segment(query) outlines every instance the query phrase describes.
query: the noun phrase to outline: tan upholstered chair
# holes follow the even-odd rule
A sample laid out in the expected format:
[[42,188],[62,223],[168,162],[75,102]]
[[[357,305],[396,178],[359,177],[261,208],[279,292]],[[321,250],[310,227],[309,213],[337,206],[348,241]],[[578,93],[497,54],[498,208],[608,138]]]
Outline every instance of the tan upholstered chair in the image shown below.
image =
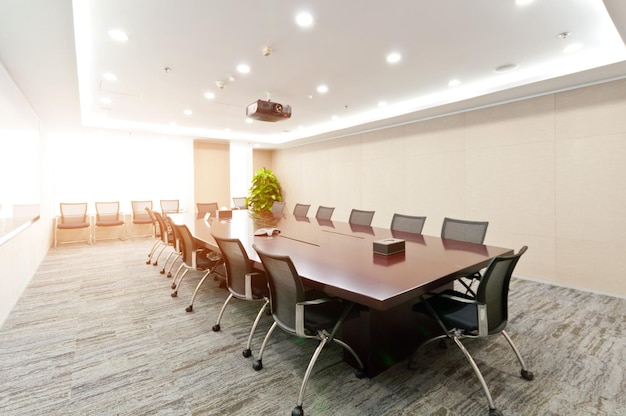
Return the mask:
[[[81,203],[60,203],[60,216],[56,217],[54,240],[54,246],[57,247],[59,243],[58,236],[59,231],[65,234],[76,234],[74,231],[83,229],[86,236],[84,239],[88,244],[91,243],[92,233],[91,221],[87,214],[88,205],[86,201]],[[78,240],[74,239],[67,241],[62,241],[65,243],[83,241],[83,239]]]
[[119,211],[119,201],[113,202],[95,202],[96,215],[93,232],[93,241],[95,242],[98,238],[98,228],[103,230],[108,229],[117,228],[121,230],[121,235],[112,237],[108,236],[103,238],[116,238],[125,239],[126,235],[126,231],[125,222]]

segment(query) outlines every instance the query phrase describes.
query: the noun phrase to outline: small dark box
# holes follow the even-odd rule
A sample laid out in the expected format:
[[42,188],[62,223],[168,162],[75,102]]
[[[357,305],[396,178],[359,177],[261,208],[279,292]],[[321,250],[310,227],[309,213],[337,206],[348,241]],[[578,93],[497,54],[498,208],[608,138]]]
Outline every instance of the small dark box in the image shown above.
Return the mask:
[[401,239],[393,238],[388,238],[388,239],[373,241],[373,252],[377,254],[384,255],[390,255],[403,252],[405,251],[405,241]]

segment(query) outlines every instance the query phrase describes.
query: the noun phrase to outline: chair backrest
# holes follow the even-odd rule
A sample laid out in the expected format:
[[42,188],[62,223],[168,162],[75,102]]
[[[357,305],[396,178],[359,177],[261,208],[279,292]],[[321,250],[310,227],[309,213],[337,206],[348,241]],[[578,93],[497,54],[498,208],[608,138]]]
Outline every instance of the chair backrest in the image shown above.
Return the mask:
[[119,200],[114,202],[95,202],[96,214],[96,221],[115,221],[119,220]]
[[232,197],[234,208],[241,209],[246,209],[248,208],[247,204],[246,197]]
[[194,250],[193,237],[188,227],[184,224],[181,225],[172,223],[177,231],[178,237],[180,237],[180,248],[182,256],[182,260],[186,267],[191,268],[195,267],[194,262],[194,258],[193,254]]
[[169,232],[169,228],[163,218],[162,214],[152,211],[153,215],[154,215],[159,226],[160,232],[160,237],[163,243],[168,244],[174,244],[173,233]]
[[305,300],[304,287],[292,261],[289,256],[272,254],[261,251],[254,244],[253,246],[261,260],[267,276],[270,295],[270,307],[272,315],[276,323],[284,329],[292,333],[296,333],[296,304]]
[[527,246],[523,246],[518,253],[508,256],[498,256],[493,259],[483,274],[476,292],[476,300],[481,303],[486,304],[488,328],[488,333],[496,333],[502,331],[506,326],[508,318],[508,293],[510,280],[515,267],[520,257],[527,251]]
[[219,248],[225,264],[227,285],[229,291],[240,298],[244,298],[246,294],[245,285],[245,274],[254,272],[252,264],[240,240],[235,238],[221,238],[213,236]]
[[334,207],[319,206],[316,213],[316,218],[322,220],[331,220],[331,218],[334,212]]
[[450,239],[472,243],[483,244],[488,225],[488,221],[473,221],[461,220],[445,217],[442,225],[441,238]]
[[146,210],[148,207],[151,211],[153,207],[152,201],[131,201],[131,206],[133,215],[133,219],[150,219],[150,214]]
[[375,211],[367,211],[355,209],[352,209],[348,222],[351,224],[359,225],[363,225],[370,226],[372,221]]
[[167,237],[172,239],[171,243],[173,244],[175,249],[177,253],[182,253],[183,248],[182,247],[182,239],[177,228],[174,224],[170,217],[166,216],[163,219],[167,226],[168,230],[171,230],[171,236]]
[[179,212],[179,200],[160,200],[160,205],[162,214],[171,213],[175,213]]
[[391,231],[409,232],[407,233],[421,234],[426,218],[425,216],[411,216],[402,214],[394,213],[390,227]]
[[285,202],[274,201],[271,208],[271,212],[274,214],[281,214],[283,211],[285,206]]
[[83,203],[60,203],[60,207],[61,221],[62,224],[82,224],[87,222],[87,210],[88,206],[87,201]]
[[200,213],[214,212],[218,210],[219,208],[218,204],[217,202],[213,202],[211,203],[197,203],[197,212]]
[[293,210],[293,215],[297,217],[305,217],[307,216],[310,205],[304,204],[296,203]]

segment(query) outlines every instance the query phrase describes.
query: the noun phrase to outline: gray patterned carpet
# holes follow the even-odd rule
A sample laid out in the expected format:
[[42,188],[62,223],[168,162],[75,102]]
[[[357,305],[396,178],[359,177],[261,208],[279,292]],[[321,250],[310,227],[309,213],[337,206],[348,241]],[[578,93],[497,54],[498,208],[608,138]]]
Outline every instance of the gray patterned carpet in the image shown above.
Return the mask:
[[[264,369],[256,373],[251,367],[253,359],[241,356],[249,326],[259,304],[233,301],[222,320],[222,332],[214,333],[211,328],[227,293],[211,279],[198,294],[193,313],[184,312],[200,274],[194,271],[181,285],[177,299],[170,296],[170,281],[144,262],[153,240],[145,238],[123,241],[101,241],[92,246],[77,244],[51,250],[0,331],[0,415],[289,415],[295,403],[303,374],[316,342],[300,342],[277,330],[264,358]],[[521,378],[515,357],[502,337],[471,341],[466,344],[482,370],[498,408],[506,415],[626,415],[626,300],[515,279],[511,286],[509,331],[536,377],[532,383]],[[459,350],[451,344],[445,351],[434,345],[420,352],[418,370],[407,370],[408,359],[372,379],[357,379],[348,365],[343,362],[340,347],[333,345],[322,353],[308,387],[304,405],[305,415],[488,415],[487,402],[472,371]],[[254,355],[272,318],[265,316],[253,342]]]

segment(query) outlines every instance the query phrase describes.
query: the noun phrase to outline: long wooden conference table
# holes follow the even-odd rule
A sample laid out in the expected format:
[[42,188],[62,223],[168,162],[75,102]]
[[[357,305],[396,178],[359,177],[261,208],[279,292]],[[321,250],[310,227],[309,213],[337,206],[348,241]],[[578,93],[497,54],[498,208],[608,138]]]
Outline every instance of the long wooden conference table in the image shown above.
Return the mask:
[[[429,291],[449,285],[459,277],[485,268],[494,256],[513,254],[512,249],[448,240],[439,237],[398,232],[383,228],[352,225],[348,223],[310,218],[298,218],[288,214],[272,215],[259,215],[246,210],[233,210],[231,218],[217,218],[216,213],[206,216],[190,213],[170,214],[174,222],[186,224],[194,236],[212,249],[218,249],[213,236],[240,239],[250,258],[261,268],[260,260],[252,245],[256,244],[261,250],[290,256],[305,285],[358,304],[356,315],[344,323],[341,337],[353,347],[364,363],[368,376],[372,377],[408,356],[425,337],[424,331],[438,331],[410,310],[419,296]],[[405,240],[405,252],[386,256],[373,253],[373,242],[391,237]],[[281,232],[270,236],[255,236],[255,230],[269,227],[277,228]]]

